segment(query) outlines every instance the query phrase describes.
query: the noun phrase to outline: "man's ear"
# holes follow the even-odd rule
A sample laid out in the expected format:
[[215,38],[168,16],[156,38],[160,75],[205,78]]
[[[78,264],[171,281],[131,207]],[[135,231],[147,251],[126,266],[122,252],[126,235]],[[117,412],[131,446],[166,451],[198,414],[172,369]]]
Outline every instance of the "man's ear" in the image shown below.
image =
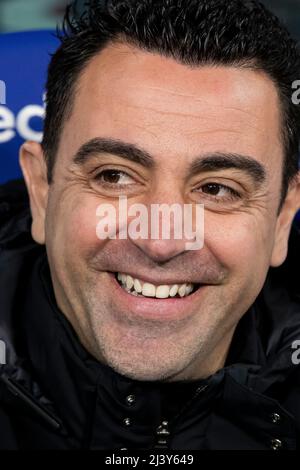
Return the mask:
[[270,266],[277,267],[281,265],[286,259],[288,251],[288,242],[292,224],[297,211],[300,207],[300,173],[298,173],[289,185],[289,189],[277,220],[275,234],[275,239]]
[[32,226],[31,231],[33,239],[40,244],[45,244],[45,219],[49,186],[47,182],[47,169],[41,145],[39,143],[30,141],[23,144],[20,149],[19,159],[29,196],[30,202],[30,206],[32,217]]

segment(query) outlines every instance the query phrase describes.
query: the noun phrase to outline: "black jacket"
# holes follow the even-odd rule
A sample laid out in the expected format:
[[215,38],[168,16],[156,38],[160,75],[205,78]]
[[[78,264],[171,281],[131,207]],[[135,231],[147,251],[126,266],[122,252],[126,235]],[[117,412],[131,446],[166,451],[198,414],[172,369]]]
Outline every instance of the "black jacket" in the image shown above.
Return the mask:
[[295,226],[291,233],[288,258],[280,268],[270,270],[264,287],[253,305],[240,321],[235,333],[225,367],[209,379],[188,383],[165,384],[130,380],[96,361],[81,345],[72,327],[57,307],[53,290],[45,248],[34,243],[30,234],[31,219],[26,190],[23,181],[15,181],[0,187],[0,338],[6,345],[6,363],[0,366],[0,449],[161,449],[191,450],[214,449],[256,450],[265,449],[299,449],[300,435],[300,366],[292,358],[294,341],[300,340],[300,236]]

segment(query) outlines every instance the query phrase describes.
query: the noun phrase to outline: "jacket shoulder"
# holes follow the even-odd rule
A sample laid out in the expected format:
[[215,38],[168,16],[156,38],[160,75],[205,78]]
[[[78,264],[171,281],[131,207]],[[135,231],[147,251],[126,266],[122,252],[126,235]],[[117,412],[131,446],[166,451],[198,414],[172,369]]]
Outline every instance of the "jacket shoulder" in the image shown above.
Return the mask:
[[19,213],[24,209],[29,207],[29,200],[27,191],[25,183],[23,179],[16,179],[8,182],[0,186],[0,226],[3,224],[13,216]]
[[1,402],[0,405],[0,450],[18,450],[17,438],[15,433],[13,429],[11,418],[1,405]]

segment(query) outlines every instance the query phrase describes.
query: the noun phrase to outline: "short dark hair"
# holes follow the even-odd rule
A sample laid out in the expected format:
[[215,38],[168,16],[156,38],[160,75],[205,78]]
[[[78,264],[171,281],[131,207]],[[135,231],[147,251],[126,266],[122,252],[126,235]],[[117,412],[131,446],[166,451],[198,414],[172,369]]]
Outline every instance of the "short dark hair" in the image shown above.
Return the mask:
[[275,15],[268,11],[261,2],[249,0],[90,0],[86,5],[82,13],[78,15],[78,6],[75,1],[67,8],[62,29],[58,34],[62,44],[52,58],[48,72],[44,135],[42,144],[47,164],[49,185],[52,181],[53,169],[63,126],[65,121],[71,112],[76,90],[76,85],[81,73],[91,59],[112,42],[121,42],[133,45],[143,50],[158,53],[188,66],[200,66],[206,64],[244,67],[265,72],[273,81],[276,86],[280,99],[282,115],[282,139],[284,150],[284,165],[281,203],[284,201],[290,181],[298,171],[298,161],[300,126],[300,108],[292,102],[292,83],[300,78],[300,54],[297,44]]

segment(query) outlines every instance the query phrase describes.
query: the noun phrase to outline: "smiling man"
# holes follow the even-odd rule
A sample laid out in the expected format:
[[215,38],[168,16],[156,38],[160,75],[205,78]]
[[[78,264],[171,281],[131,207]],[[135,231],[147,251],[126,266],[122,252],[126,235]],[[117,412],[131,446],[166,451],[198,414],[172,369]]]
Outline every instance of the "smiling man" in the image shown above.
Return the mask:
[[[48,71],[46,116],[43,143],[25,142],[19,154],[31,206],[20,211],[10,185],[3,186],[1,196],[11,211],[3,213],[0,243],[1,340],[7,345],[7,363],[1,367],[0,424],[3,448],[120,449],[294,449],[300,436],[299,387],[300,373],[293,349],[300,339],[299,236],[292,222],[300,203],[298,157],[300,110],[292,101],[292,83],[300,77],[300,58],[296,45],[284,28],[259,2],[238,0],[163,0],[91,2],[78,20],[72,8],[67,11],[61,46],[53,57]],[[200,204],[204,209],[204,244],[199,250],[187,250],[187,237],[97,237],[97,208],[109,204],[117,215],[115,230],[120,235],[119,200],[125,197],[129,208],[138,203],[150,212],[154,204],[191,206],[193,214]]]

